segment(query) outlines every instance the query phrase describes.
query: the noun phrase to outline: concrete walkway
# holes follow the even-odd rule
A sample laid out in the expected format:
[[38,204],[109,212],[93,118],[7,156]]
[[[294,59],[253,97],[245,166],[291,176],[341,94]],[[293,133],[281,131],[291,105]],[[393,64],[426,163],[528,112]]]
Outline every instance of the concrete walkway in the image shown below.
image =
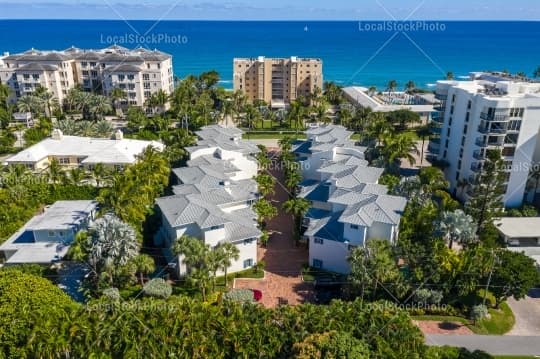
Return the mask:
[[471,351],[480,350],[493,355],[536,356],[540,356],[540,336],[508,336],[474,335],[455,335],[433,334],[425,334],[426,344],[432,346],[442,346],[463,347]]

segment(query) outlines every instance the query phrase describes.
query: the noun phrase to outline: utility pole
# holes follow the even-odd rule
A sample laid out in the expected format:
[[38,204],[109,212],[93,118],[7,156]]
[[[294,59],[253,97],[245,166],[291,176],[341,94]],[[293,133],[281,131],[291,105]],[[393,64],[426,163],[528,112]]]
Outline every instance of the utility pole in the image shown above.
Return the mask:
[[495,263],[497,259],[494,249],[491,249],[492,255],[492,261],[490,270],[483,299],[483,303],[484,307],[487,299],[487,296],[491,280],[494,268]]

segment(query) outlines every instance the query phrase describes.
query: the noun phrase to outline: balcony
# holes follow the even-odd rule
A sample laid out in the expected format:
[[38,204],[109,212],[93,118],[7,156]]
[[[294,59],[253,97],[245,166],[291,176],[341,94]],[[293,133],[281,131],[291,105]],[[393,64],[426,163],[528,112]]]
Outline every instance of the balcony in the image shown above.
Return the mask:
[[430,130],[431,134],[438,135],[440,135],[442,130],[442,128],[437,126],[430,126]]
[[447,97],[447,94],[441,94],[437,93],[436,92],[435,97],[437,100],[446,101]]
[[478,131],[479,133],[493,135],[495,136],[500,135],[506,135],[507,129],[505,128],[497,128],[492,126],[491,128],[488,126],[479,126]]
[[482,163],[480,162],[473,162],[470,167],[471,171],[476,172],[474,173],[479,173],[482,169]]
[[483,112],[480,114],[480,118],[487,121],[507,122],[510,121],[510,118],[508,114],[503,114],[491,113]]
[[483,151],[477,150],[476,149],[473,153],[473,158],[478,160],[482,160],[485,159],[485,155]]
[[433,154],[438,154],[440,149],[440,140],[436,139],[438,140],[431,140],[429,143],[428,148],[428,152],[432,153]]
[[492,147],[490,148],[495,148],[502,147],[503,145],[503,141],[501,140],[499,140],[503,138],[501,137],[500,137],[498,141],[489,141],[489,142],[482,136],[483,137],[478,137],[475,142],[476,146],[483,148]]

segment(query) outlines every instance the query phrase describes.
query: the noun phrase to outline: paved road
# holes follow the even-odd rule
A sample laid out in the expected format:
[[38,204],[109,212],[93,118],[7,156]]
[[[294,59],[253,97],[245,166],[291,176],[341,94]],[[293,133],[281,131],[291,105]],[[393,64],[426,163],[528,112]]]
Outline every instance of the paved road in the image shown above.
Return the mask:
[[426,344],[433,346],[442,346],[446,345],[456,347],[464,347],[471,351],[477,350],[481,350],[493,355],[505,355],[540,356],[540,336],[498,336],[476,335],[454,335],[426,334]]
[[507,303],[513,311],[516,321],[514,326],[511,331],[505,335],[523,335],[528,336],[535,335],[540,336],[540,289],[533,289],[524,299],[517,301],[512,298],[508,299]]

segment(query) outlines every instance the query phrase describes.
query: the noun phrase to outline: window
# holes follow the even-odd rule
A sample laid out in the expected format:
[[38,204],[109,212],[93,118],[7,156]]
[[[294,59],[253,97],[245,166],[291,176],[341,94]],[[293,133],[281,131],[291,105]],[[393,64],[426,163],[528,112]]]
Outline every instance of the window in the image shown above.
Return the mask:
[[59,231],[58,233],[60,237],[64,237],[64,232],[63,231]]
[[90,66],[93,67],[97,66],[96,65],[96,62],[90,62]]
[[469,100],[468,102],[467,109],[469,109],[470,110],[472,106],[472,101]]
[[60,157],[58,160],[59,164],[66,165],[64,164],[69,164],[70,162],[70,161],[69,157]]
[[125,77],[125,75],[121,74],[123,75],[118,75],[118,80],[120,81],[124,81]]
[[23,78],[24,80],[28,80],[30,77],[30,75],[28,74],[23,74]]
[[89,64],[86,62],[82,62],[81,65],[83,67],[85,67]]
[[461,145],[464,146],[465,144],[466,137],[464,137],[466,136],[462,137]]
[[509,122],[508,130],[513,131],[520,131],[521,125],[521,121],[519,120],[513,120]]
[[48,234],[49,237],[55,237],[56,235],[57,234],[53,231],[49,231]]
[[469,122],[470,117],[470,113],[468,112],[467,112],[465,120],[465,122]]
[[313,267],[316,268],[322,268],[323,266],[323,261],[318,259],[313,259]]
[[466,126],[465,124],[463,131],[464,136],[466,133],[467,135],[468,128],[467,124]]
[[143,80],[145,81],[149,81],[150,79],[150,78],[149,74],[143,74]]
[[324,240],[320,238],[315,237],[314,239],[314,243],[316,244],[320,244],[320,245],[324,244]]
[[210,230],[216,230],[220,228],[220,226],[218,225],[214,226],[212,226],[211,225]]
[[39,80],[39,76],[40,78],[39,74],[33,74],[32,77],[34,80]]
[[460,172],[457,172],[456,175],[455,179],[456,177],[456,181],[459,181],[460,176]]
[[358,225],[351,224],[350,227],[352,229],[358,230],[359,226],[358,228]]
[[243,261],[243,268],[248,268],[253,266],[253,259],[249,258],[251,259],[247,259]]
[[132,81],[133,79],[134,81],[134,75],[130,74],[131,75],[127,75],[128,80]]
[[247,245],[252,243],[254,239],[252,238],[248,238],[250,239],[245,239],[243,242],[244,245]]
[[91,71],[91,76],[93,77],[97,77],[98,76],[98,72],[96,71]]

